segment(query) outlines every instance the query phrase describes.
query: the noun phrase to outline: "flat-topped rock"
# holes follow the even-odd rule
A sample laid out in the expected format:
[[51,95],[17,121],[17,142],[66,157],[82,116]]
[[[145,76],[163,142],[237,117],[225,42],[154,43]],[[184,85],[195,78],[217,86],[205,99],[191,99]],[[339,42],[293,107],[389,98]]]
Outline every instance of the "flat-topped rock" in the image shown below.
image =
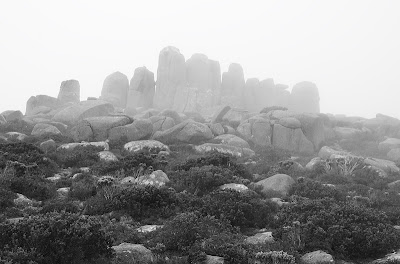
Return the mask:
[[248,148],[242,148],[234,146],[222,144],[204,143],[206,144],[198,145],[200,146],[195,146],[194,149],[199,153],[203,154],[211,152],[215,152],[215,151],[220,153],[229,154],[236,157],[251,157],[255,156],[255,152],[252,150]]
[[154,134],[152,139],[157,140],[166,144],[170,144],[182,142],[183,143],[196,143],[209,140],[213,138],[213,135],[209,127],[205,124],[199,123],[191,120],[187,120],[167,130],[163,131],[158,131]]
[[154,140],[139,140],[137,141],[133,141],[125,144],[124,146],[124,150],[132,153],[141,151],[142,150],[146,149],[152,152],[157,151],[155,152],[164,151],[170,152],[170,150],[168,146],[158,141]]

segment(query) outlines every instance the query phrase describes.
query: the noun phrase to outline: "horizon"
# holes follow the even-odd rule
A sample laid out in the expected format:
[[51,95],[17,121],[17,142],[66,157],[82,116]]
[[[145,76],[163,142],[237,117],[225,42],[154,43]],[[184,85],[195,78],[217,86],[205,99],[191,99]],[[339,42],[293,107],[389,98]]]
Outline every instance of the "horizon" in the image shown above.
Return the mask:
[[107,5],[107,1],[62,1],[55,3],[48,1],[25,1],[0,4],[0,27],[3,39],[0,43],[0,69],[3,74],[0,83],[3,93],[0,99],[0,111],[11,110],[20,110],[25,114],[25,105],[30,96],[42,94],[57,97],[61,82],[70,79],[79,80],[81,87],[81,101],[90,96],[99,97],[104,79],[113,72],[119,71],[131,78],[136,67],[145,66],[157,76],[158,53],[166,46],[176,46],[188,60],[194,53],[202,53],[221,64],[221,72],[226,71],[230,63],[238,63],[243,67],[245,78],[273,78],[275,82],[289,85],[290,89],[300,81],[312,81],[319,88],[321,112],[371,118],[378,113],[400,118],[400,113],[397,102],[400,80],[396,75],[400,69],[400,38],[396,34],[400,29],[400,2],[392,0],[380,1],[293,1],[247,1],[245,5],[235,1],[211,1],[193,2],[175,0],[167,3],[160,1],[148,1],[139,5],[128,1],[115,1]]

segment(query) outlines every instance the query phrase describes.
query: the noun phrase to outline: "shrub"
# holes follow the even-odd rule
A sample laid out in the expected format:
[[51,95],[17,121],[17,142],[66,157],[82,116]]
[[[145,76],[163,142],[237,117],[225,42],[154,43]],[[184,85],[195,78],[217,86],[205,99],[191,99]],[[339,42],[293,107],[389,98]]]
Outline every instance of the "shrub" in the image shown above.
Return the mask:
[[17,195],[11,191],[2,187],[0,187],[0,211],[4,211],[6,208],[13,207],[14,205],[14,199],[17,198]]
[[399,232],[393,228],[389,221],[388,217],[383,213],[372,209],[363,207],[352,203],[335,203],[334,200],[325,199],[323,200],[304,200],[283,208],[279,215],[280,229],[274,236],[281,239],[284,232],[284,226],[290,225],[294,221],[299,221],[301,233],[300,241],[305,251],[311,251],[319,249],[325,250],[351,258],[372,258],[377,257],[396,249],[400,246],[399,241]]
[[304,181],[295,183],[289,191],[289,195],[294,195],[308,198],[313,199],[319,199],[329,197],[327,198],[332,198],[338,201],[345,201],[345,194],[338,190],[336,187],[326,186],[316,181],[305,179]]
[[261,264],[278,264],[276,263],[283,264],[295,264],[295,257],[286,253],[287,252],[279,251],[271,251],[269,252],[259,252],[255,255],[255,259]]
[[98,152],[105,150],[101,147],[95,146],[78,146],[71,150],[65,150],[65,149],[57,151],[54,156],[56,161],[59,165],[67,168],[69,167],[76,168],[85,167],[89,167],[93,165],[99,161]]
[[78,206],[74,203],[70,201],[63,201],[53,200],[44,204],[40,211],[41,214],[45,214],[53,212],[57,212],[59,213],[63,212],[70,213],[76,213],[80,212],[80,210]]
[[84,173],[77,176],[72,182],[71,188],[69,194],[70,197],[78,199],[83,201],[95,195],[96,195],[96,191],[97,181],[95,177],[90,174],[88,174]]
[[94,262],[101,257],[111,259],[112,256],[111,241],[101,229],[100,222],[92,217],[86,217],[68,213],[64,214],[52,213],[51,214],[41,215],[26,218],[14,224],[6,223],[0,224],[0,231],[2,235],[0,238],[0,257],[13,263],[69,263]]
[[56,190],[55,185],[51,182],[42,178],[35,176],[27,175],[23,177],[16,177],[9,179],[8,184],[9,187],[13,192],[22,194],[26,196],[31,199],[42,201],[54,198],[56,194]]

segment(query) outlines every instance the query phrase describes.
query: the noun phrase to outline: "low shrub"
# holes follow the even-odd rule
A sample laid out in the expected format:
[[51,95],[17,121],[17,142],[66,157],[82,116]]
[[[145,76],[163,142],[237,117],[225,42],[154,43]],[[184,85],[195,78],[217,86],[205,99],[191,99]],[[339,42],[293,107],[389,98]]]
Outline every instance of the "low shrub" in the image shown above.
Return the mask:
[[4,211],[7,208],[13,207],[14,205],[14,199],[17,198],[17,195],[13,192],[9,190],[2,187],[0,187],[0,211]]
[[346,196],[346,195],[335,187],[327,186],[324,185],[319,182],[307,179],[303,179],[305,180],[298,182],[293,185],[289,191],[289,195],[294,195],[304,197],[311,199],[332,198],[338,201],[344,201]]
[[41,214],[45,214],[53,212],[63,213],[61,212],[70,213],[79,213],[80,211],[80,209],[77,204],[70,201],[65,201],[53,200],[44,204],[40,211]]
[[83,174],[78,175],[72,182],[69,194],[70,197],[73,198],[83,201],[95,195],[96,195],[97,187],[97,179],[93,176],[90,174],[83,173]]
[[78,146],[71,150],[62,149],[64,150],[59,150],[54,154],[54,158],[57,163],[61,166],[65,168],[71,167],[72,168],[89,167],[99,162],[98,152],[105,150],[101,147],[95,146]]

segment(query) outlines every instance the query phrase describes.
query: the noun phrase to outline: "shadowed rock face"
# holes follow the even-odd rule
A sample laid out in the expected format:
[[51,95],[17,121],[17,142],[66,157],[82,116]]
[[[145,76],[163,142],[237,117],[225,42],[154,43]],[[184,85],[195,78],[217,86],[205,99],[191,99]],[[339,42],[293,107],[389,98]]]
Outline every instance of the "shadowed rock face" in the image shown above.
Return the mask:
[[243,69],[241,65],[237,63],[231,63],[228,69],[228,72],[224,72],[222,76],[221,93],[221,100],[222,104],[231,105],[237,107],[244,107],[244,93],[245,83]]
[[38,95],[36,96],[31,96],[28,100],[26,104],[26,116],[31,116],[43,113],[47,113],[54,109],[58,108],[61,104],[60,100],[56,98],[50,96],[44,95]]
[[58,98],[62,104],[71,102],[76,103],[80,101],[80,86],[79,81],[75,80],[66,80],[61,83],[60,90],[58,96]]
[[150,71],[145,67],[138,67],[135,71],[130,83],[127,102],[126,109],[126,113],[131,114],[129,113],[134,113],[134,109],[138,107],[143,107],[147,109],[153,107],[153,102],[155,91],[155,86],[154,73]]
[[128,91],[129,87],[129,82],[127,76],[120,72],[114,72],[106,77],[104,81],[100,99],[109,102],[116,107],[124,108],[126,107]]
[[185,59],[184,57],[177,48],[169,46],[160,51],[159,60],[158,66],[157,75],[156,91],[154,99],[154,107],[161,109],[172,108],[176,94],[183,91],[187,89],[186,80],[186,70]]
[[296,112],[319,113],[320,113],[320,107],[319,103],[320,99],[318,89],[314,83],[310,82],[300,82],[293,87],[290,97],[290,101],[289,110]]

